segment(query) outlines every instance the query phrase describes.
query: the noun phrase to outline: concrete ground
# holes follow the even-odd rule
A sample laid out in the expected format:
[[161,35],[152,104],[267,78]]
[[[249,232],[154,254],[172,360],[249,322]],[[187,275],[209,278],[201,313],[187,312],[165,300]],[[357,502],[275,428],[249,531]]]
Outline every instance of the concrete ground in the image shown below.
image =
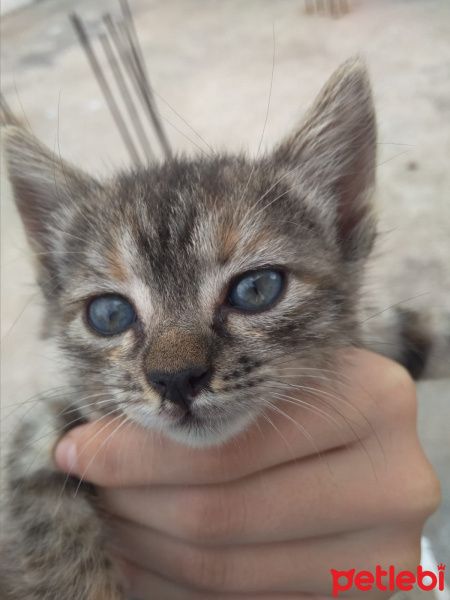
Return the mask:
[[[257,150],[265,117],[271,79],[274,27],[276,47],[272,97],[263,146],[271,146],[297,121],[334,68],[356,52],[365,54],[372,74],[379,122],[379,208],[382,233],[378,250],[379,266],[374,287],[385,299],[385,307],[420,294],[403,305],[434,311],[438,330],[444,328],[442,314],[450,311],[450,190],[450,5],[449,0],[406,0],[350,1],[351,13],[337,20],[321,15],[306,15],[301,0],[222,0],[134,0],[133,5],[140,37],[154,87],[198,132],[196,136],[163,102],[159,103],[173,147],[189,153],[205,147],[199,136],[218,148]],[[109,0],[44,0],[5,16],[2,25],[2,90],[17,113],[25,116],[36,135],[51,147],[58,143],[63,156],[91,172],[102,174],[130,162],[83,54],[70,27],[66,14],[76,8],[94,32],[104,11],[117,9]],[[47,372],[56,364],[36,340],[39,308],[21,226],[4,187],[2,212],[2,406],[23,402],[52,379]],[[423,559],[450,565],[450,378],[419,383],[419,430],[423,445],[442,482],[443,506],[426,524],[425,535],[430,543]],[[443,347],[434,359],[434,372],[449,373],[450,356]],[[6,434],[12,427],[13,417],[2,421]],[[439,599],[449,598],[450,586]],[[181,130],[193,143],[177,131],[172,125]]]

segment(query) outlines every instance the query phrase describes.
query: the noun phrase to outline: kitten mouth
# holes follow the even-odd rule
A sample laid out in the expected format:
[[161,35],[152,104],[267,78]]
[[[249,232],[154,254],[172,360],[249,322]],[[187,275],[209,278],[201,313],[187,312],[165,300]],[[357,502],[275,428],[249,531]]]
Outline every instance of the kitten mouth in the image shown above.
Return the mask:
[[249,410],[241,411],[236,409],[231,410],[215,405],[203,406],[194,404],[185,410],[179,406],[162,404],[157,412],[152,410],[148,411],[144,405],[137,412],[131,411],[129,415],[132,419],[145,427],[154,428],[163,432],[176,441],[195,447],[220,445],[244,429],[253,420]]
[[197,414],[190,408],[181,408],[181,407],[172,405],[169,410],[165,410],[163,416],[165,422],[171,427],[178,427],[176,428],[188,427],[192,425],[203,426],[204,420],[201,416]]
[[196,410],[191,407],[187,409],[176,413],[171,411],[171,414],[164,414],[164,420],[168,429],[173,430],[189,432],[195,431],[200,432],[207,432],[216,428],[216,423],[222,422],[222,419],[216,415],[215,416],[203,414],[201,410]]
[[178,426],[188,426],[194,424],[198,425],[202,425],[203,423],[203,419],[197,415],[194,414],[190,411],[186,411],[185,415],[181,416],[177,422]]

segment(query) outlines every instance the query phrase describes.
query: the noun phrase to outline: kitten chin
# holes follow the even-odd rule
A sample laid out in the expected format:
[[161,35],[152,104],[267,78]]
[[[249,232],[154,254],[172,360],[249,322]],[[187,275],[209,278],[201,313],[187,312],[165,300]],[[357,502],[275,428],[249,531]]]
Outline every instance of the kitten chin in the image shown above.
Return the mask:
[[261,409],[257,401],[249,402],[244,412],[239,410],[239,400],[234,398],[232,404],[233,408],[229,410],[214,409],[214,404],[223,405],[223,403],[230,403],[230,399],[221,399],[211,394],[206,407],[197,407],[191,412],[181,417],[170,417],[150,409],[144,405],[123,409],[124,414],[135,422],[146,428],[161,432],[176,441],[192,447],[218,446],[237,436],[253,422]]
[[163,429],[164,433],[174,440],[190,447],[207,447],[218,446],[230,441],[244,431],[254,419],[254,415],[245,414],[233,419],[218,422],[216,426],[197,424],[194,423],[188,426],[170,426]]

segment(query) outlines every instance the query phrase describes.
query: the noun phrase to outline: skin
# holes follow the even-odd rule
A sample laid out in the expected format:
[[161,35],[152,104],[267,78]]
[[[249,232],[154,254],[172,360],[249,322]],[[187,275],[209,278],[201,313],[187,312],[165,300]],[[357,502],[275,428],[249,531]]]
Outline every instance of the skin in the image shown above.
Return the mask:
[[[420,445],[416,429],[416,394],[413,382],[402,366],[365,350],[341,350],[339,373],[345,398],[339,406],[352,427],[339,425],[297,404],[284,404],[283,409],[293,420],[273,412],[270,423],[262,418],[237,438],[220,447],[188,448],[159,434],[129,423],[112,435],[117,425],[105,419],[70,431],[57,447],[55,457],[59,467],[96,484],[111,518],[111,552],[118,563],[131,596],[140,600],[206,600],[212,598],[242,600],[332,597],[331,569],[375,572],[376,565],[415,571],[420,559],[420,539],[424,521],[440,506],[440,484]],[[368,597],[353,586],[345,595]],[[393,593],[374,590],[370,597],[388,597]],[[307,431],[307,436],[300,431],[297,422]]]

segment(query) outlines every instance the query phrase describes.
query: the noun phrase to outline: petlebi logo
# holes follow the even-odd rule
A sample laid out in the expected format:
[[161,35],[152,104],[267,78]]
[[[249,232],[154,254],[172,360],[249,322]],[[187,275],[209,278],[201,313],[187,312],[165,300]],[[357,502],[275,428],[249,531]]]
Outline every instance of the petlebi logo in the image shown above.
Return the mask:
[[340,593],[348,590],[354,586],[356,588],[361,591],[370,591],[375,587],[382,591],[408,591],[413,589],[414,584],[417,584],[420,589],[426,591],[437,589],[443,592],[444,588],[444,573],[446,566],[441,563],[437,567],[437,574],[428,570],[423,570],[422,566],[418,566],[416,572],[406,571],[395,572],[394,566],[390,566],[384,571],[380,565],[376,567],[375,574],[368,571],[361,571],[357,573],[355,569],[351,569],[348,571],[338,571],[331,568],[331,573],[333,580],[333,596],[337,597]]

